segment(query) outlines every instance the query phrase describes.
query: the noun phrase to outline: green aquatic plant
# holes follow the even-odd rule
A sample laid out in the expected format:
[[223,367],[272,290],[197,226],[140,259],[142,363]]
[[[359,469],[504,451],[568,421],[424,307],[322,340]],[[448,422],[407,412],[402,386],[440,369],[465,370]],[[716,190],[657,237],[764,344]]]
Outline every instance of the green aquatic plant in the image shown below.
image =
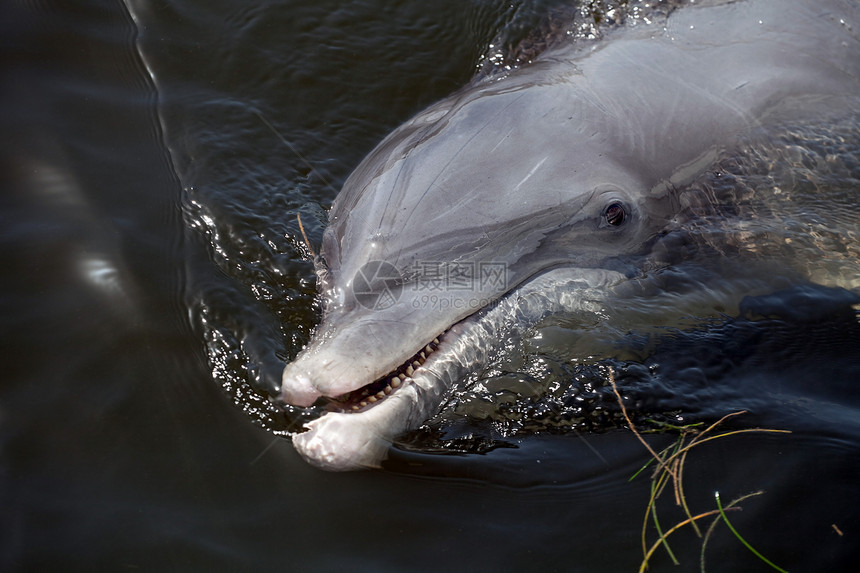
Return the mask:
[[[652,457],[630,478],[630,482],[655,463],[651,478],[650,497],[646,508],[641,531],[643,558],[639,569],[640,573],[645,571],[653,554],[662,546],[676,566],[680,563],[666,540],[669,536],[685,526],[690,525],[702,542],[700,554],[700,571],[705,573],[705,551],[709,540],[718,523],[725,523],[728,528],[745,547],[775,570],[786,572],[766,558],[746,541],[728,519],[727,512],[741,510],[740,503],[765,492],[758,491],[738,497],[723,507],[718,492],[714,492],[717,508],[693,515],[685,495],[683,477],[688,455],[693,448],[714,440],[745,433],[792,433],[788,430],[753,428],[717,432],[726,420],[747,413],[743,410],[728,414],[702,430],[702,422],[680,426],[656,422],[660,432],[678,432],[678,439],[659,453],[646,441],[630,417],[614,379],[614,371],[609,369],[609,381],[628,427],[649,452]],[[670,485],[673,492],[675,505],[681,508],[687,518],[664,530],[657,515],[657,501]],[[657,538],[649,547],[648,540],[649,523],[653,523]],[[697,522],[708,517],[714,518],[704,534]]]
[[785,570],[777,566],[765,557],[748,543],[740,534],[731,523],[726,516],[724,509],[721,504],[719,492],[715,492],[715,498],[721,518],[725,522],[727,526],[743,545],[749,549],[754,554],[766,563],[776,570],[782,573],[787,573]]

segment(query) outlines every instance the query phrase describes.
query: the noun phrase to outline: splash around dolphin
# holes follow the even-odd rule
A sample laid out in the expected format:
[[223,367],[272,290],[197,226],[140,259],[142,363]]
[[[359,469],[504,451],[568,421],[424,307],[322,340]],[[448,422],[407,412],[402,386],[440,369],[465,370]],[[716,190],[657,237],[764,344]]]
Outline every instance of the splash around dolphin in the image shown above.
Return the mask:
[[298,407],[325,402],[326,412],[293,437],[294,446],[307,461],[330,471],[378,466],[395,436],[422,424],[438,410],[452,384],[483,365],[500,339],[533,325],[552,313],[570,311],[601,299],[630,276],[612,269],[640,260],[674,226],[681,225],[684,206],[677,193],[741,141],[763,127],[787,118],[814,117],[824,109],[854,112],[860,95],[860,9],[852,1],[742,0],[690,4],[671,12],[663,26],[636,26],[614,29],[603,41],[556,46],[531,63],[502,77],[481,80],[423,111],[384,139],[350,176],[332,206],[316,269],[325,312],[312,340],[283,373],[281,400]]

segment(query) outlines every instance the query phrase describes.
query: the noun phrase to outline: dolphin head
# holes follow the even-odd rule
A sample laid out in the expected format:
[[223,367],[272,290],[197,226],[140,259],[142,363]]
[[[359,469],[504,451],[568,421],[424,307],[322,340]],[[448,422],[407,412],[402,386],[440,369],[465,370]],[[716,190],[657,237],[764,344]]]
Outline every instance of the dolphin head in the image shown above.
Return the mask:
[[[648,195],[648,179],[627,169],[624,155],[613,156],[612,130],[596,129],[592,119],[605,113],[586,93],[572,94],[566,81],[536,83],[537,76],[546,79],[536,63],[529,72],[481,90],[466,90],[426,110],[388,136],[353,172],[333,205],[320,252],[327,268],[321,281],[325,313],[312,341],[283,372],[282,400],[295,406],[309,406],[322,397],[330,399],[330,409],[341,411],[337,430],[313,431],[293,438],[302,453],[319,463],[320,453],[310,454],[299,445],[313,442],[330,457],[359,447],[342,441],[372,428],[368,437],[357,439],[368,449],[386,429],[409,427],[427,418],[426,405],[392,398],[419,373],[451,327],[544,272],[563,266],[582,268],[597,267],[636,252],[666,223],[659,199]],[[422,419],[403,426],[393,414],[380,423],[383,402],[398,403],[405,414]],[[344,430],[346,415],[354,421],[352,430]],[[344,461],[323,463],[335,469]]]

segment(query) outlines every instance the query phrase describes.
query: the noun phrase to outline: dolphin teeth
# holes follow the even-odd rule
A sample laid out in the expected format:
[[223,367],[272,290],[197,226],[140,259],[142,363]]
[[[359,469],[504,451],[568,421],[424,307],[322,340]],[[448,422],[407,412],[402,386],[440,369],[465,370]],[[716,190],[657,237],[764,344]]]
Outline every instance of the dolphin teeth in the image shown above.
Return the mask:
[[423,366],[429,355],[436,351],[441,340],[437,336],[409,359],[387,376],[363,387],[350,392],[335,400],[342,405],[340,411],[358,412],[384,399],[405,383],[411,383],[416,370]]

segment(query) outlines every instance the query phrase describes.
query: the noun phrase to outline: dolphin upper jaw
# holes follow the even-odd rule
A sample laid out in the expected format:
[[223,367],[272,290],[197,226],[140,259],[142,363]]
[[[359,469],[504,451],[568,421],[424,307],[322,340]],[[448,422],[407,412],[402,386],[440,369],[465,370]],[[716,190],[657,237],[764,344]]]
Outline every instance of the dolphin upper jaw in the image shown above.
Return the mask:
[[[427,348],[453,325],[473,314],[505,294],[508,284],[504,281],[492,289],[466,289],[445,293],[444,297],[437,297],[426,281],[421,278],[402,286],[398,300],[386,308],[367,308],[358,303],[354,294],[343,296],[344,292],[350,291],[350,282],[344,280],[342,269],[338,277],[343,282],[331,288],[339,293],[337,304],[328,305],[311,341],[283,371],[280,399],[286,403],[302,407],[310,406],[322,397],[337,399],[383,378],[416,359],[422,363],[434,349]],[[331,293],[323,293],[323,298],[332,299]]]
[[287,404],[304,407],[310,406],[321,397],[336,399],[376,381],[393,372],[445,331],[450,324],[461,317],[454,315],[453,319],[444,313],[430,313],[427,320],[409,319],[410,315],[416,314],[407,300],[376,314],[357,307],[325,316],[312,341],[284,370],[282,379],[281,398]]
[[313,379],[309,371],[299,372],[297,368],[293,367],[290,372],[285,371],[282,380],[282,390],[281,399],[285,402],[297,406],[306,407],[310,406],[322,395],[312,381]]

